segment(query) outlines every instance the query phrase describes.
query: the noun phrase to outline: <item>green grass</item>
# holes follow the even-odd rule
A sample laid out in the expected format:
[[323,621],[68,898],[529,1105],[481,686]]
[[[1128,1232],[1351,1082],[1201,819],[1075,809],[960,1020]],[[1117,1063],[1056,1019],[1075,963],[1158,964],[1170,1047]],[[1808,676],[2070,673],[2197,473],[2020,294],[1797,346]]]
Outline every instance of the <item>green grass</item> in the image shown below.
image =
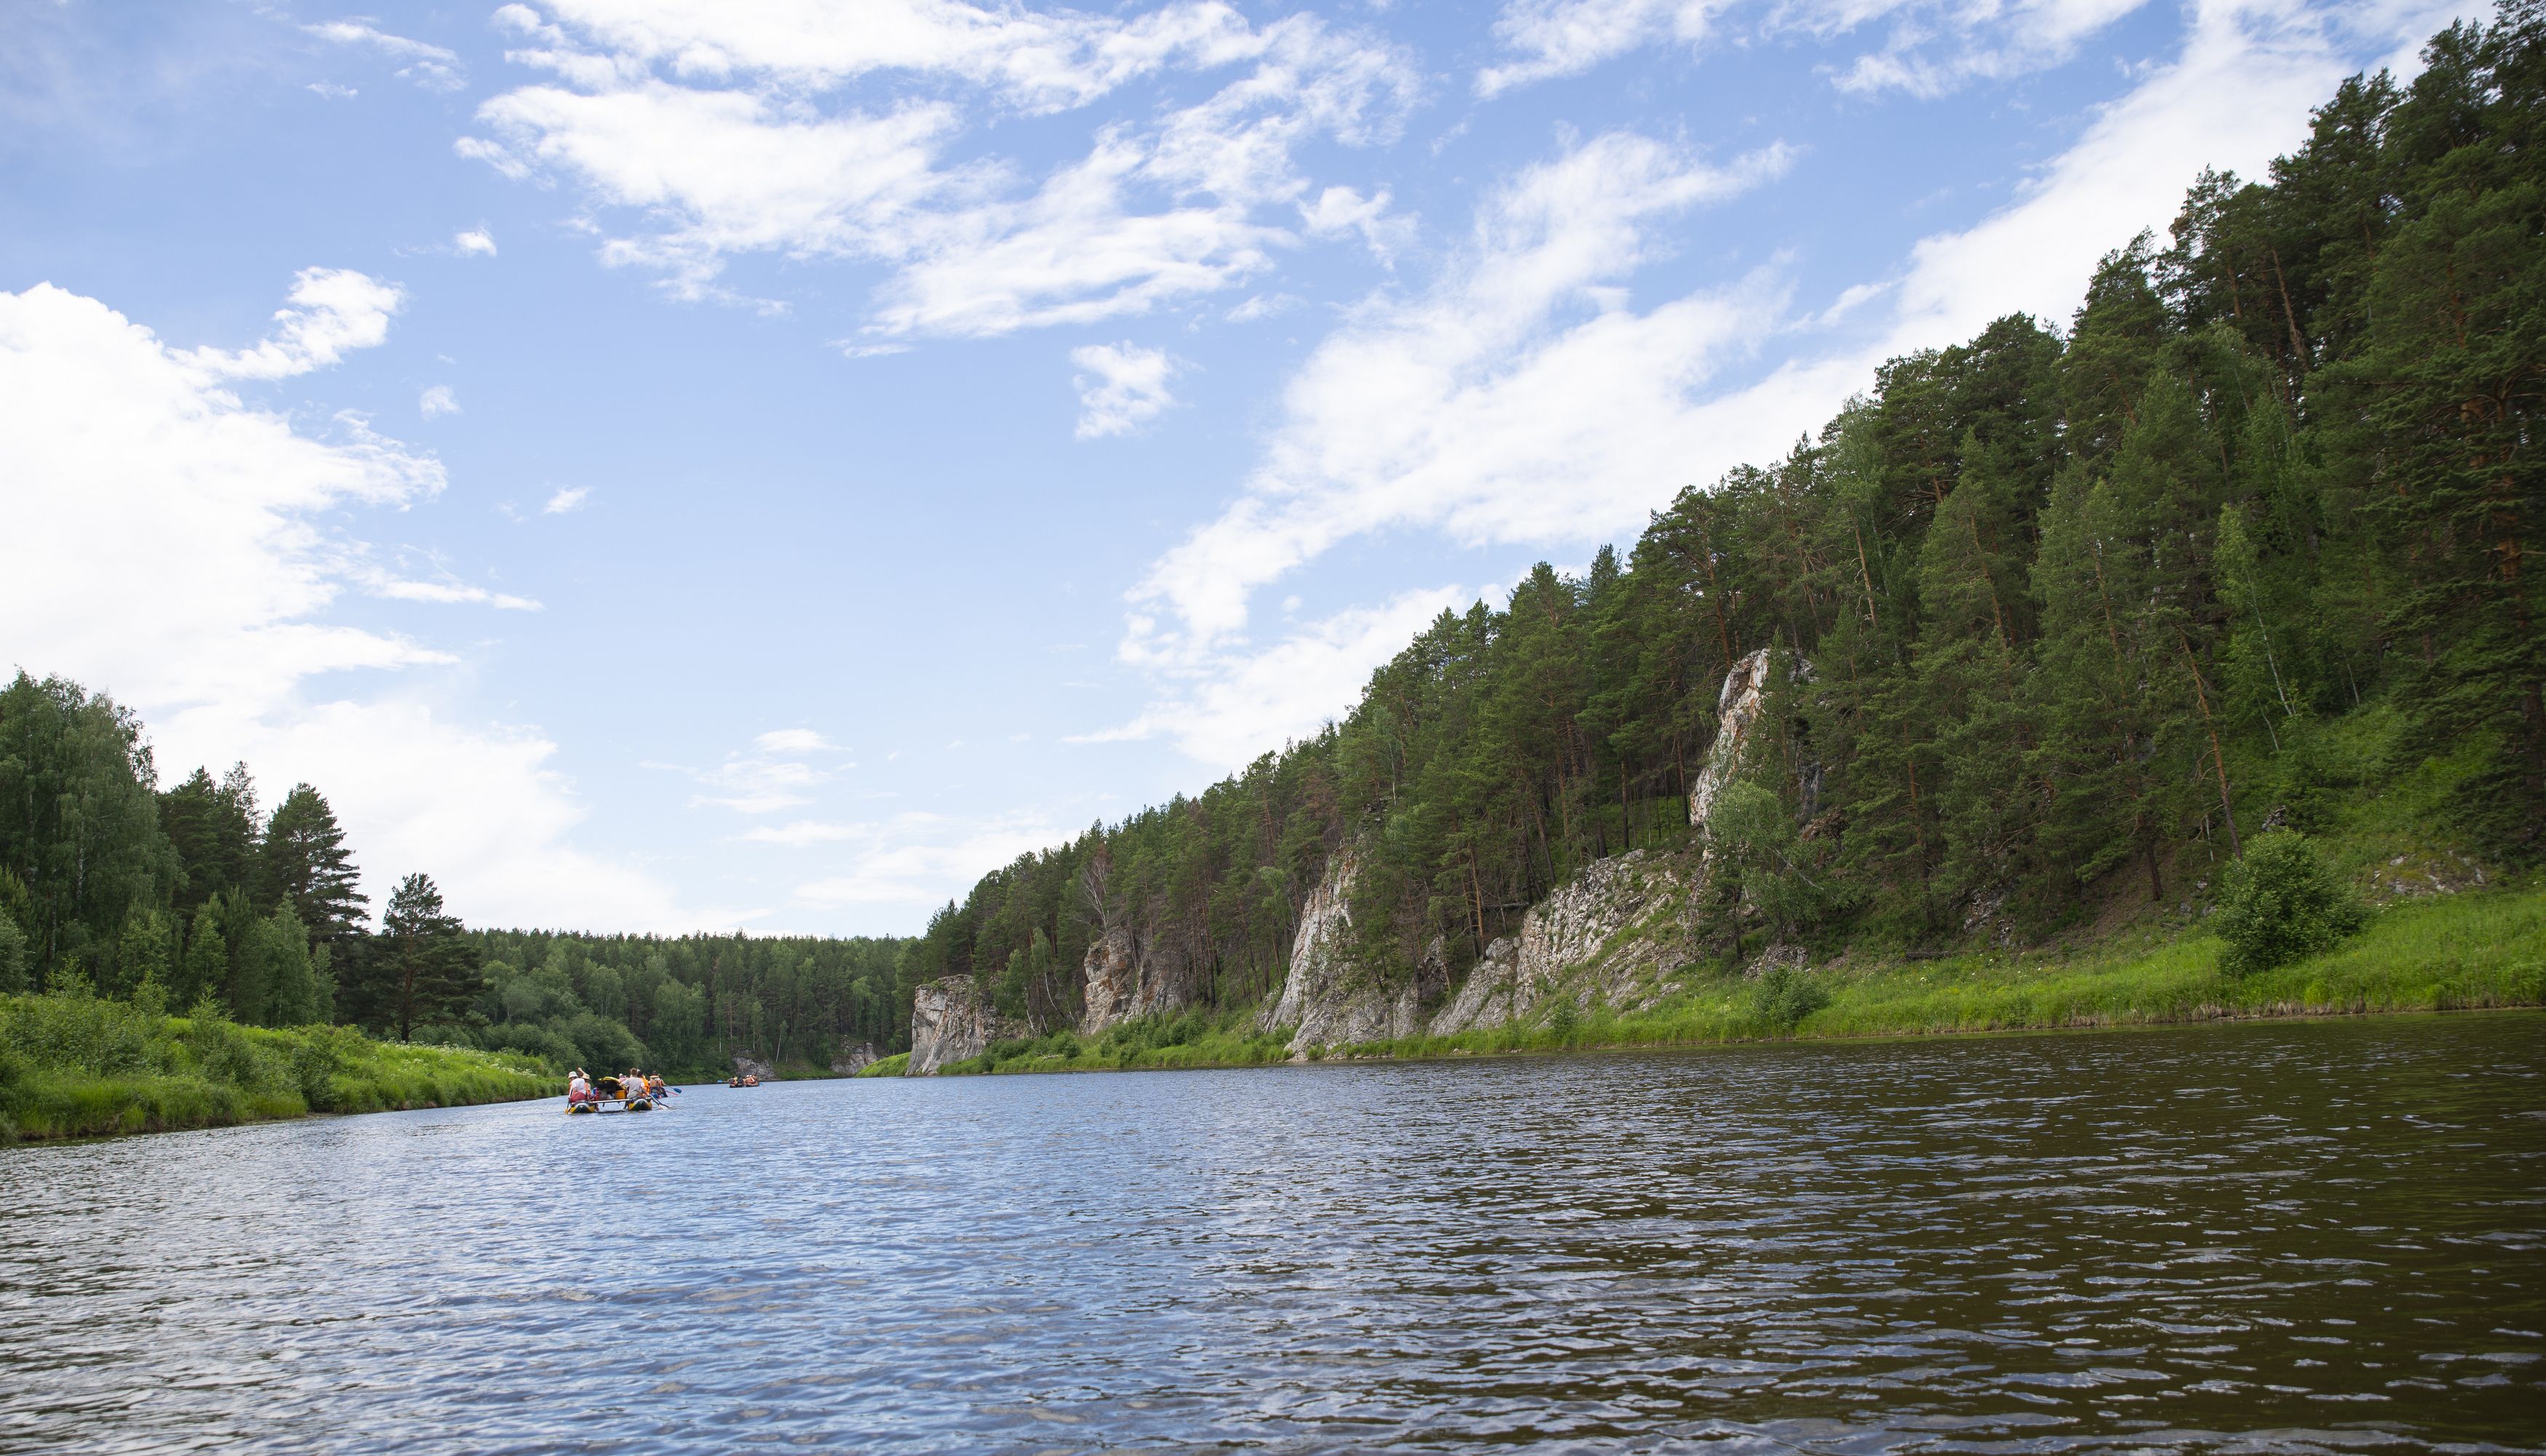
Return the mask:
[[[1597,1008],[1558,1025],[1540,1021],[1455,1035],[1304,1050],[1310,1059],[1424,1058],[1584,1049],[1653,1047],[1781,1039],[1833,1039],[2148,1025],[2239,1018],[2546,1006],[2546,888],[2532,883],[2402,903],[2381,911],[2361,934],[2322,955],[2242,979],[2221,973],[2221,941],[2210,934],[2140,931],[2071,955],[1983,953],[1926,961],[1845,961],[1806,974],[1822,1004],[1790,1025],[1754,983],[1734,974],[1710,977],[1661,1004],[1625,1014]],[[1249,1066],[1286,1059],[1292,1050],[1283,1038],[1255,1036],[1243,1010],[1118,1027],[1093,1040],[1062,1031],[1030,1041],[997,1044],[978,1057],[944,1069],[950,1073]]]
[[907,1051],[876,1061],[852,1074],[859,1077],[869,1077],[904,1074],[910,1056]]
[[515,1054],[374,1041],[346,1027],[272,1029],[154,1014],[122,1002],[74,994],[0,996],[0,1142],[202,1128],[308,1115],[464,1105],[554,1095],[563,1080],[536,1060]]
[[1258,1066],[1287,1060],[1291,1051],[1289,1033],[1262,1034],[1253,1030],[1253,1007],[1215,1013],[1197,1007],[1175,1017],[1146,1018],[1118,1025],[1091,1039],[1064,1028],[1034,1039],[994,1043],[979,1056],[944,1067],[944,1074],[998,1072],[1068,1071]]

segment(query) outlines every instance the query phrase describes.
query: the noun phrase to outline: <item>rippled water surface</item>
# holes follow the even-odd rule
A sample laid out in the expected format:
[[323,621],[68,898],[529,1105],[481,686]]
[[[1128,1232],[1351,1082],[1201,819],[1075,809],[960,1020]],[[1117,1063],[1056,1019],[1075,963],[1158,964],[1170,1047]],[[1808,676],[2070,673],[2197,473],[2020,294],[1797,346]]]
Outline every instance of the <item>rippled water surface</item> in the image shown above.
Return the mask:
[[692,1090],[664,1115],[565,1119],[556,1103],[382,1115],[0,1153],[0,1448],[724,1451],[767,1445],[866,1451],[1458,1447],[1809,1449],[2546,1449],[2546,1019],[2507,1015],[2010,1039],[1220,1072],[836,1082]]

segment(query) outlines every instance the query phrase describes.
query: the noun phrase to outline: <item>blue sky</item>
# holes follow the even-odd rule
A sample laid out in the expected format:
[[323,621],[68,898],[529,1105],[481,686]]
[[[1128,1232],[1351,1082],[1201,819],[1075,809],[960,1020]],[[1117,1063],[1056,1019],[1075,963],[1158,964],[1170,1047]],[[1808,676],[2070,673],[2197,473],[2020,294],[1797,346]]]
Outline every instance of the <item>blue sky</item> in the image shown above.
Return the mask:
[[1891,354],[1952,342],[2015,308],[2065,321],[2097,255],[2165,220],[2203,164],[2258,173],[2345,73],[2396,64],[2463,7],[2424,4],[1589,0],[1283,6],[1185,0],[1070,10],[922,1],[589,0],[384,7],[0,0],[0,659],[110,691],[147,719],[163,778],[246,758],[271,799],[305,778],[337,804],[372,889],[423,869],[471,923],[900,933],[995,864],[1208,780],[1347,709],[1365,675],[1440,608],[1497,594],[1539,558],[1576,567],[1675,493],[1812,431]]

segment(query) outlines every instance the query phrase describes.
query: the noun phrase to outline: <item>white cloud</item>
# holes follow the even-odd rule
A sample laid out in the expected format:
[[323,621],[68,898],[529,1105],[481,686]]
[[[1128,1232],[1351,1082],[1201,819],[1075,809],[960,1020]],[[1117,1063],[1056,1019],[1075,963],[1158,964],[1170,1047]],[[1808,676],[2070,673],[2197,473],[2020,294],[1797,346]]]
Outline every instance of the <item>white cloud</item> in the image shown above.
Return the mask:
[[1669,39],[1692,44],[1705,37],[1711,12],[1722,7],[1701,0],[1507,0],[1493,27],[1495,38],[1518,58],[1481,70],[1475,83],[1478,94],[1489,98],[1514,87],[1536,81],[1578,74],[1652,41]]
[[560,515],[572,512],[582,506],[592,493],[591,487],[585,486],[561,487],[552,494],[542,507],[543,514]]
[[542,604],[536,600],[456,581],[426,581],[382,575],[365,578],[364,585],[368,593],[384,599],[443,604],[467,604],[489,605],[503,610],[542,611]]
[[418,402],[419,413],[427,419],[462,412],[451,385],[437,385],[428,387],[420,394]]
[[845,751],[841,746],[832,743],[816,730],[805,728],[784,728],[761,733],[754,740],[754,747],[762,753],[806,753],[824,751]]
[[[2149,0],[2005,0],[1974,5],[1954,0],[1779,0],[1761,8],[1753,30],[1762,41],[1800,34],[1826,43],[1879,25],[1887,28],[1881,46],[1832,71],[1833,84],[1847,91],[1904,90],[1922,97],[1943,94],[1973,79],[2005,77],[2069,61],[2083,42],[2146,4]],[[1585,73],[1596,65],[1651,43],[1699,44],[1736,8],[1726,0],[1507,0],[1492,29],[1510,58],[1478,72],[1476,92],[1489,98],[1526,83]]]
[[688,772],[709,791],[692,797],[692,808],[720,808],[746,814],[761,814],[811,804],[810,791],[832,781],[846,764],[820,768],[797,755],[839,750],[808,729],[779,729],[759,734],[748,751],[728,754],[722,762],[708,770]]
[[313,82],[307,84],[306,89],[323,98],[331,100],[351,99],[359,95],[358,88],[325,82]]
[[1763,276],[1635,314],[1609,289],[1655,252],[1654,229],[1693,205],[1733,195],[1782,172],[1790,154],[1774,146],[1721,168],[1644,136],[1612,132],[1528,171],[1483,205],[1472,245],[1434,290],[1409,301],[1375,301],[1318,348],[1285,390],[1285,417],[1242,498],[1159,560],[1133,594],[1136,612],[1124,656],[1155,665],[1198,659],[1243,629],[1249,594],[1347,536],[1400,525],[1441,526],[1463,542],[1598,536],[1639,518],[1660,480],[1673,480],[1694,442],[1680,424],[1689,395],[1757,337],[1783,301],[1776,280]]
[[[526,86],[489,100],[477,114],[493,136],[462,137],[456,149],[518,179],[548,173],[579,184],[600,208],[634,210],[633,225],[605,238],[604,261],[652,269],[682,298],[726,297],[717,280],[730,257],[752,253],[874,261],[891,270],[877,294],[871,342],[915,335],[979,336],[1131,314],[1240,284],[1299,238],[1273,210],[1296,206],[1312,190],[1294,155],[1313,138],[1362,145],[1391,136],[1418,89],[1411,61],[1390,46],[1300,14],[1256,29],[1227,5],[1181,5],[1133,19],[983,11],[952,3],[865,6],[854,17],[795,9],[766,12],[660,0],[632,8],[560,4],[560,26],[508,6],[506,20],[543,43],[513,58],[552,70],[559,84]],[[1085,152],[1025,186],[1017,168],[996,160],[942,164],[973,108],[933,96],[876,110],[821,106],[820,99],[853,77],[888,68],[986,87],[993,99],[1030,110],[1076,104],[1152,70],[1247,67],[1202,102],[1100,128]],[[1381,218],[1362,228],[1379,246]]]
[[448,91],[465,89],[467,80],[458,55],[448,48],[383,32],[361,20],[343,20],[303,26],[304,32],[335,43],[367,48],[404,63],[395,74],[429,90]]
[[1237,323],[1250,322],[1275,315],[1301,303],[1303,300],[1288,294],[1253,296],[1228,311],[1225,316],[1228,321]]
[[849,905],[904,905],[920,912],[964,894],[982,874],[1053,844],[1062,832],[1041,815],[1022,814],[981,820],[967,820],[913,811],[883,820],[790,825],[755,838],[800,849],[821,843],[844,843],[853,848],[829,873],[800,884],[791,896],[796,904],[806,909],[831,909]]
[[356,271],[313,267],[298,272],[289,299],[292,305],[274,313],[275,328],[264,340],[246,349],[229,353],[204,346],[182,357],[208,379],[276,380],[337,364],[348,351],[378,346],[386,338],[389,320],[403,305],[402,290]]
[[9,461],[11,529],[0,533],[0,618],[12,661],[107,691],[144,715],[164,772],[246,758],[270,784],[318,783],[344,820],[376,904],[403,872],[433,873],[460,913],[474,921],[672,925],[672,895],[638,870],[578,852],[566,836],[583,812],[546,762],[554,747],[532,729],[467,723],[430,700],[440,676],[342,678],[351,669],[411,669],[455,662],[453,655],[396,633],[330,623],[328,609],[348,587],[405,599],[536,605],[467,587],[395,581],[364,565],[366,548],[318,524],[348,509],[408,507],[428,501],[445,482],[440,463],[340,415],[322,439],[244,401],[222,382],[301,374],[381,339],[395,293],[357,274],[302,273],[273,337],[245,350],[175,349],[99,301],[46,285],[0,297],[0,458]]
[[[621,67],[663,66],[684,77],[720,79],[738,72],[771,74],[795,88],[828,89],[877,70],[891,70],[963,80],[993,91],[1020,108],[1038,112],[1082,105],[1135,78],[1171,64],[1214,65],[1247,55],[1255,40],[1243,17],[1228,3],[1175,3],[1139,17],[979,7],[951,0],[867,0],[854,7],[804,4],[737,6],[715,0],[550,0],[549,11],[605,49]],[[558,52],[570,45],[565,29],[542,24],[530,6],[506,5],[498,18]]]
[[1129,724],[1069,739],[1078,743],[1166,737],[1184,752],[1215,768],[1235,769],[1283,741],[1305,737],[1349,709],[1373,671],[1398,653],[1444,610],[1463,610],[1473,598],[1459,586],[1404,591],[1377,608],[1348,608],[1257,653],[1222,653],[1197,676],[1183,679]]
[[1172,400],[1166,382],[1175,367],[1162,349],[1140,349],[1128,344],[1083,346],[1070,352],[1070,363],[1087,373],[1073,378],[1083,407],[1075,429],[1076,438],[1084,440],[1128,433],[1158,415]]
[[459,255],[465,257],[497,255],[497,246],[488,228],[481,226],[461,231],[455,235],[452,245],[454,251]]

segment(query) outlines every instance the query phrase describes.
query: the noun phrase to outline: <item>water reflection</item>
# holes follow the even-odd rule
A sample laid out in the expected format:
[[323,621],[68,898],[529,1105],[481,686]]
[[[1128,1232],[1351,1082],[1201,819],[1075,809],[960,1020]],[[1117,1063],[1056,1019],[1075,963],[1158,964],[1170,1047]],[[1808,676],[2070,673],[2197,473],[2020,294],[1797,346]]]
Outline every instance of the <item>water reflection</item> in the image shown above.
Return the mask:
[[1213,1073],[798,1084],[694,1091],[667,1117],[563,1119],[552,1104],[358,1118],[0,1154],[0,1333],[10,1365],[0,1447],[569,1450],[721,1451],[764,1445],[855,1450],[1445,1447],[1657,1450],[1692,1441],[1756,1450],[2545,1449],[2546,1097],[2534,1016],[2499,1016],[1972,1041]]

